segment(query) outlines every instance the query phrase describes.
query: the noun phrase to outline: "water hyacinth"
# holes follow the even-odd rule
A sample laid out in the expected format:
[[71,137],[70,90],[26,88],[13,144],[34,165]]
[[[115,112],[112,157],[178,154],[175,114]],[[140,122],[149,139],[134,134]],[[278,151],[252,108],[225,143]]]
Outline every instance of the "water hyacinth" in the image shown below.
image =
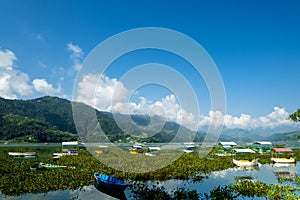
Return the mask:
[[[143,183],[147,181],[160,181],[172,179],[176,179],[197,181],[201,181],[206,178],[209,173],[213,171],[218,171],[234,167],[231,156],[227,157],[220,157],[215,155],[217,148],[210,152],[206,157],[200,158],[197,152],[184,154],[178,159],[167,166],[158,170],[141,173],[131,173],[114,169],[106,166],[94,157],[86,150],[80,150],[78,156],[64,156],[59,159],[53,159],[52,153],[59,151],[59,147],[51,147],[50,145],[44,147],[24,148],[0,147],[0,159],[1,163],[0,168],[0,191],[6,195],[19,195],[27,193],[40,193],[58,190],[75,189],[94,184],[93,172],[95,171],[116,177],[120,179],[124,180],[133,185]],[[291,192],[296,188],[278,188],[274,185],[270,186],[261,184],[249,185],[252,189],[248,191],[242,191],[243,185],[232,186],[233,190],[242,195],[255,195],[279,196],[278,191],[284,191],[282,194],[293,197],[294,193]],[[74,166],[75,170],[67,168],[60,171],[31,171],[29,167],[38,162],[42,162],[67,166]],[[8,151],[37,151],[37,157],[29,159],[21,158],[12,158],[8,156]],[[265,163],[271,163],[270,155],[261,155],[257,154],[256,156]],[[172,199],[175,195],[182,196],[186,195],[181,189],[172,195]],[[224,192],[230,189],[220,188],[214,192]],[[299,159],[300,150],[294,150],[295,156]],[[294,178],[299,184],[299,177]],[[188,194],[193,196],[193,191]],[[263,193],[267,189],[269,193]],[[110,159],[108,154],[107,159]]]

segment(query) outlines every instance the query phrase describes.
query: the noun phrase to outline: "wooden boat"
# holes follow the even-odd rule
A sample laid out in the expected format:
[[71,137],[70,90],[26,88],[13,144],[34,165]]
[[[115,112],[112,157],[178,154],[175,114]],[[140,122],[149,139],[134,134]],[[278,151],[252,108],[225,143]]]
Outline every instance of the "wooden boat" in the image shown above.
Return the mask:
[[271,161],[274,163],[295,163],[296,161],[297,160],[293,157],[293,153],[292,149],[288,148],[273,148],[272,151],[272,156]]
[[272,162],[277,163],[295,163],[296,162],[295,158],[271,158]]
[[[235,158],[233,158],[233,163],[238,166],[241,167],[248,167],[255,166],[259,164],[258,161],[258,159],[254,159],[250,160],[246,159],[237,159],[235,155]],[[251,149],[233,149],[233,153],[236,155],[250,154],[254,154],[256,152]]]
[[154,157],[155,156],[159,156],[160,154],[159,153],[147,152],[146,151],[145,156]]
[[9,156],[18,157],[32,158],[36,156],[36,152],[8,152],[8,154]]
[[56,159],[57,159],[63,156],[63,153],[53,153],[53,158]]
[[148,151],[144,154],[147,156],[153,157],[154,156],[159,156],[160,155],[159,152],[161,149],[160,147],[148,147],[147,150]]
[[96,172],[94,172],[94,176],[96,180],[97,185],[101,187],[106,188],[109,190],[124,191],[128,186],[125,182],[116,178],[103,174]]
[[133,154],[138,154],[146,152],[145,151],[145,150],[142,146],[138,144],[134,144],[130,150],[129,148],[130,153]]
[[233,163],[238,166],[243,167],[249,167],[258,165],[258,159],[253,159],[252,161],[246,160],[239,160],[233,159]]
[[46,163],[37,163],[33,165],[29,168],[32,170],[61,170],[65,168],[69,168],[68,166],[64,166],[52,164]]

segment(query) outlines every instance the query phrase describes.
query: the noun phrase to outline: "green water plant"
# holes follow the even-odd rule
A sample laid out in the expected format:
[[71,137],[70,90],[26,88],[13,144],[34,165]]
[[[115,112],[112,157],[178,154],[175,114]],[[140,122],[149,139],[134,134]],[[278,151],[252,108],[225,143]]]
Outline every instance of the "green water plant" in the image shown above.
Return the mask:
[[[93,171],[97,171],[105,174],[114,176],[118,178],[134,184],[139,182],[144,183],[148,181],[160,181],[172,179],[191,180],[196,182],[204,180],[211,171],[218,171],[234,167],[232,161],[232,157],[218,157],[212,152],[205,157],[199,157],[198,153],[192,153],[184,154],[178,159],[167,166],[158,170],[141,173],[131,173],[114,169],[107,166],[102,163],[93,156],[86,150],[80,150],[78,156],[64,156],[59,159],[52,159],[52,153],[58,151],[61,147],[57,146],[51,147],[50,145],[42,147],[1,147],[0,150],[0,191],[6,195],[20,195],[26,193],[37,193],[58,190],[72,189],[77,189],[94,183]],[[261,194],[262,195],[276,195],[279,190],[275,185],[271,187],[261,184],[256,185],[247,185],[253,189],[246,190],[241,185],[234,186],[235,191],[247,195]],[[63,169],[59,171],[34,171],[30,170],[30,166],[38,162],[42,162],[66,166],[75,166],[75,169]],[[16,159],[8,156],[8,151],[37,151],[37,157],[32,159]],[[173,195],[172,198],[176,196],[180,197],[186,195],[186,197],[190,197],[197,195],[190,190],[186,193],[181,190],[177,190]],[[229,189],[227,188],[218,188],[213,191],[215,194],[220,193],[225,194]],[[300,151],[295,149],[294,152],[298,160]],[[293,196],[292,191],[288,190],[283,194]],[[267,194],[263,193],[263,190],[267,190],[274,191]],[[262,157],[268,163],[268,157],[264,155]],[[156,190],[158,188],[152,188],[150,191]],[[258,188],[264,188],[262,191]],[[165,196],[161,192],[160,195]],[[299,178],[297,180],[299,184]]]

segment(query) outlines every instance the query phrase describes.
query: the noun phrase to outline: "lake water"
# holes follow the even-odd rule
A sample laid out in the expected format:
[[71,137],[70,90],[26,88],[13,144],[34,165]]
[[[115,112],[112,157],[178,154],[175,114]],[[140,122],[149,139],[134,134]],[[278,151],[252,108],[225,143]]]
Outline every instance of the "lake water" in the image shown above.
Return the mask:
[[[167,192],[171,193],[177,188],[184,188],[197,191],[199,193],[207,193],[217,186],[223,186],[234,183],[241,177],[248,177],[255,181],[260,181],[268,184],[291,185],[296,185],[294,181],[287,180],[279,181],[278,176],[290,177],[292,180],[296,175],[300,175],[300,163],[293,165],[281,165],[265,164],[255,168],[243,169],[236,167],[210,173],[207,177],[198,182],[194,182],[191,180],[171,180],[160,182],[149,182],[146,184],[150,185],[163,186]],[[94,185],[90,185],[77,190],[65,190],[51,191],[46,193],[32,194],[26,194],[19,196],[6,196],[0,192],[0,199],[9,200],[58,200],[74,200],[79,199],[83,200],[88,199],[88,200],[99,199],[116,199],[98,190]],[[9,144],[4,147],[33,147],[33,146],[37,147],[48,146],[47,144],[37,144],[33,145],[23,144],[24,145],[16,144]],[[132,194],[129,188],[125,190],[126,199],[132,199]],[[59,148],[61,144],[50,145]],[[299,148],[299,145],[295,145],[296,148]],[[266,199],[264,198],[255,198],[258,199]]]
[[[296,174],[300,174],[300,167],[299,163],[296,165],[279,165],[267,164],[254,168],[245,169],[237,168],[232,168],[221,171],[211,172],[208,177],[198,182],[194,182],[191,180],[182,181],[184,180],[170,180],[161,182],[157,185],[157,182],[154,182],[156,186],[164,186],[166,191],[171,193],[171,191],[177,188],[184,188],[194,190],[196,190],[200,193],[207,193],[215,187],[219,186],[224,186],[235,182],[237,178],[245,176],[250,177],[254,180],[261,181],[265,183],[270,184],[275,183],[281,185],[295,185],[294,181],[285,181],[279,182],[276,174],[289,175],[293,178]],[[21,196],[13,197],[15,196],[6,196],[0,193],[0,199],[11,200],[54,200],[61,199],[59,200],[82,199],[82,200],[86,199],[90,200],[95,199],[115,199],[115,198],[97,190],[94,185],[86,186],[78,190],[66,190],[52,191],[47,193],[35,194],[25,194]],[[131,193],[129,189],[125,189],[125,195],[127,199],[131,199]],[[152,181],[147,184],[151,185]],[[259,199],[265,199],[263,198],[256,198]]]

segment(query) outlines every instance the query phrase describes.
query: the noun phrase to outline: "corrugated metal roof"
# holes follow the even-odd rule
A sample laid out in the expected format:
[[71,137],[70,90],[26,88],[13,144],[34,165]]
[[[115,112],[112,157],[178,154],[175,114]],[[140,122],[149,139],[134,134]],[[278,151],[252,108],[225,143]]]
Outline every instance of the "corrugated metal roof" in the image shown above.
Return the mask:
[[62,145],[65,146],[78,145],[78,142],[77,141],[73,141],[71,142],[62,142]]
[[256,152],[251,149],[233,149],[234,152],[239,153],[254,153]]
[[238,145],[234,142],[221,142],[219,143],[223,146],[235,146]]
[[272,145],[272,143],[268,141],[257,141],[255,142],[254,143],[254,144],[267,145]]
[[293,152],[292,149],[288,148],[273,148],[272,151],[277,152]]

